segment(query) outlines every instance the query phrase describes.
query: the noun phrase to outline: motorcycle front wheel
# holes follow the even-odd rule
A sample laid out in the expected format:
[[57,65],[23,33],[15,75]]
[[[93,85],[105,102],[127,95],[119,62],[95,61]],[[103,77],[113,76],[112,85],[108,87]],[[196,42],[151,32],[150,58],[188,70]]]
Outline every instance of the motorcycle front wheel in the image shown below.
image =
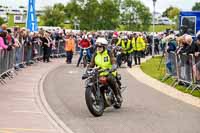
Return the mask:
[[104,102],[104,100],[102,95],[100,92],[100,97],[98,98],[97,99],[96,92],[93,92],[93,88],[91,87],[87,87],[85,93],[85,98],[87,106],[91,114],[96,117],[102,116],[104,111],[104,105],[105,107]]
[[87,57],[85,55],[83,58],[83,63],[84,69],[87,65]]

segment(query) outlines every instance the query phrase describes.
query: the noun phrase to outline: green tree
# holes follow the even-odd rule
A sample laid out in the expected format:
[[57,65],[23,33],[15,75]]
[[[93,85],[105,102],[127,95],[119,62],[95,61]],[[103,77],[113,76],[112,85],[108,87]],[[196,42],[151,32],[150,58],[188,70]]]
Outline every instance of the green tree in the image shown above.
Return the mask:
[[3,18],[0,17],[0,25],[4,24],[5,23]]
[[54,4],[53,8],[56,9],[61,10],[59,11],[64,11],[65,6],[61,3],[56,3],[58,4]]
[[148,7],[145,6],[141,1],[137,0],[124,0],[121,7],[122,8],[121,17],[121,23],[125,25],[125,29],[128,30],[143,31],[147,31],[149,27],[151,24],[152,16]]
[[79,18],[81,23],[80,24],[80,28],[86,30],[96,30],[97,28],[97,22],[99,19],[100,5],[97,0],[87,0],[86,2],[81,5],[83,5],[81,11],[80,16]]
[[180,11],[180,9],[179,8],[170,6],[170,7],[165,10],[162,15],[163,17],[167,17],[171,19],[173,19],[179,15]]
[[178,17],[180,13],[180,9],[176,7],[175,7],[170,10],[169,11],[167,15],[169,18],[173,20],[177,17]]
[[81,11],[81,7],[78,3],[77,0],[72,0],[65,6],[64,11],[67,19],[71,21],[73,23],[74,18],[76,15],[79,19]]
[[174,7],[171,6],[169,7],[163,12],[162,17],[168,17],[168,12],[174,8]]
[[168,8],[164,11],[162,16],[164,17],[168,17],[169,18],[174,22],[176,23],[174,28],[176,29],[178,26],[178,21],[180,20],[178,20],[180,12],[180,9],[179,8],[170,6],[169,8]]
[[46,7],[44,11],[44,15],[42,17],[41,15],[41,20],[43,21],[45,26],[59,26],[63,25],[63,24],[65,20],[65,16],[64,12],[59,10],[58,8]]
[[103,0],[100,6],[100,11],[99,15],[97,14],[99,18],[99,21],[96,22],[99,22],[99,26],[98,27],[99,29],[103,29],[112,30],[117,28],[119,24],[119,20],[118,20],[120,13],[119,8],[119,4],[114,0]]
[[200,11],[200,2],[196,2],[194,6],[192,7],[192,11]]

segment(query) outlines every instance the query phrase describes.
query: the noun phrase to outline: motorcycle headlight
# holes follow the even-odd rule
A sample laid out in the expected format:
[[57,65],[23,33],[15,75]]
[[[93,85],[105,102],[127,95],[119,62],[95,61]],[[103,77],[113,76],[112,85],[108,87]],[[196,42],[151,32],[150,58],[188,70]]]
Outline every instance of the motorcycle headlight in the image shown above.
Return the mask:
[[83,55],[87,55],[87,51],[85,49],[83,52]]

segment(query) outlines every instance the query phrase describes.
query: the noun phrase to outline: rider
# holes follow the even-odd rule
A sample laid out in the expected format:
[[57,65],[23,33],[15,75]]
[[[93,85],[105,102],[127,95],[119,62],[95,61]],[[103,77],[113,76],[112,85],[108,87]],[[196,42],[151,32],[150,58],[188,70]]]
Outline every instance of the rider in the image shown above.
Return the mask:
[[106,47],[107,47],[108,43],[108,42],[105,38],[99,37],[96,41],[96,50],[93,56],[90,64],[89,67],[91,67],[91,68],[96,66],[101,68],[102,69],[111,69],[109,70],[113,73],[105,72],[100,73],[100,76],[107,76],[108,80],[108,82],[110,86],[113,90],[118,102],[120,103],[122,102],[122,98],[119,86],[117,82],[117,77],[116,79],[117,73],[117,67],[116,63],[115,58],[112,52],[109,52]]
[[111,44],[112,45],[116,45],[118,43],[119,39],[118,40],[118,35],[115,31],[115,33],[113,33]]
[[127,63],[128,67],[130,67],[131,69],[132,65],[132,60],[133,46],[131,42],[131,39],[130,41],[126,35],[125,35],[121,37],[123,38],[121,39],[120,39],[116,45],[119,46],[123,47],[122,48],[123,53],[126,57],[128,59]]
[[80,56],[78,60],[77,67],[79,67],[80,62],[83,56],[83,51],[85,47],[87,52],[87,57],[89,61],[91,60],[91,56],[90,49],[89,49],[91,46],[91,44],[87,37],[87,35],[84,35],[82,40],[79,42],[78,47],[82,48],[81,49],[80,52]]

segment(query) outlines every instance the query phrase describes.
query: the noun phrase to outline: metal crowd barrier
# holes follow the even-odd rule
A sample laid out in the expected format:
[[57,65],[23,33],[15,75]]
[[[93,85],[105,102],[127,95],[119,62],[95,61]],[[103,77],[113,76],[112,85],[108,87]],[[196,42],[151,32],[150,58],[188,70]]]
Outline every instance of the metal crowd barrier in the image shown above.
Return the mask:
[[[166,57],[166,75],[169,77],[173,77],[175,80],[176,81],[171,84],[175,87],[177,84],[182,83],[188,86],[186,90],[187,91],[190,89],[192,89],[191,93],[193,93],[196,89],[200,91],[200,56],[198,57],[196,57],[193,55],[192,54],[188,55],[184,53],[185,54],[178,54],[178,55],[174,52],[169,52],[171,53],[167,53],[165,57]],[[166,76],[163,78],[166,79]]]
[[191,86],[192,88],[193,82],[193,71],[192,73],[193,59],[194,61],[193,55],[181,54],[180,53],[177,57],[178,69],[178,83],[181,82],[187,84],[189,84],[188,89],[187,87],[187,91]]
[[193,59],[193,63],[192,70],[193,68],[193,73],[194,87],[192,89],[191,93],[195,92],[194,91],[194,90],[198,90],[200,93],[200,56],[194,56]]
[[4,80],[3,76],[5,75],[6,76],[10,79],[14,77],[13,76],[12,72],[14,71],[15,57],[15,50],[8,51],[6,50],[0,50],[0,83],[6,83]]
[[[24,68],[25,66],[25,65],[31,61],[41,60],[43,56],[43,48],[42,48],[40,43],[35,43],[31,46],[27,46],[26,44],[21,45],[20,47],[13,49],[10,51],[4,50],[0,50],[0,83],[4,84],[5,83],[6,83],[3,77],[5,75],[10,79],[14,77],[13,73],[16,68],[22,68],[19,66],[23,65]],[[65,56],[65,52],[64,47],[65,47],[65,43],[63,40],[59,40],[57,43],[56,49],[55,53],[53,53],[51,54],[58,57],[62,57]]]
[[166,74],[164,78],[161,80],[163,81],[169,78],[169,77],[173,77],[175,80],[172,84],[172,85],[177,81],[178,77],[178,72],[177,74],[178,70],[177,61],[177,56],[175,52],[169,52],[171,53],[166,53],[165,57],[166,63],[165,67],[166,65]]
[[39,42],[35,42],[33,45],[33,59],[34,61],[38,61],[42,59],[42,56],[43,52],[42,54],[43,51]]
[[55,46],[53,46],[51,56],[54,57],[62,57],[66,55],[65,48],[64,50],[65,46],[65,41],[63,40],[57,40],[59,41],[55,41]]

